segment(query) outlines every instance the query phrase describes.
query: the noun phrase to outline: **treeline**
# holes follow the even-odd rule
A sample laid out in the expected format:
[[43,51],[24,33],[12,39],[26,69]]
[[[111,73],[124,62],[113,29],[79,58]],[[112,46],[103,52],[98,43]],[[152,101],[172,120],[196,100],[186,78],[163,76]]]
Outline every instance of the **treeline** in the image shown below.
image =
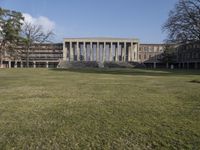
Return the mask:
[[[6,9],[0,8],[0,67],[2,66],[3,62],[3,58],[6,56],[12,58],[10,59],[19,60],[22,56],[22,54],[25,54],[26,60],[26,67],[29,67],[29,57],[31,50],[31,46],[35,43],[39,43],[50,42],[50,38],[55,34],[51,31],[49,31],[45,32],[42,28],[42,26],[30,23],[31,22],[26,22],[21,12],[14,11]],[[15,48],[19,45],[24,45],[20,47],[22,48],[21,49],[17,48]]]

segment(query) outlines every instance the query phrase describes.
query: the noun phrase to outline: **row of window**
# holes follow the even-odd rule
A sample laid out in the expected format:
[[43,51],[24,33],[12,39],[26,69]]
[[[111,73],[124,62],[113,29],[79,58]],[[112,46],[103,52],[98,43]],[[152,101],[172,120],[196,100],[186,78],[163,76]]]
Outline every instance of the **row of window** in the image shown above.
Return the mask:
[[[51,60],[56,61],[57,61],[61,58],[39,58],[31,57],[28,59],[33,60],[35,61],[38,60],[51,61],[49,60],[53,61]],[[23,61],[27,60],[25,59],[27,58],[22,58]]]
[[179,58],[184,59],[200,59],[200,53],[189,53],[187,54],[181,54],[180,53]]
[[[43,52],[39,51],[37,52],[31,52],[31,54],[41,54],[45,55],[43,54],[50,55],[59,54],[63,54],[63,52],[47,52],[41,51]],[[25,54],[27,53],[22,53]]]
[[49,50],[45,50],[37,49],[30,52],[37,53],[39,52],[44,53],[51,53],[55,52],[62,53],[64,51],[62,50],[54,50],[56,49],[52,50],[53,49]]
[[200,44],[194,44],[192,45],[188,45],[185,47],[187,50],[191,49],[200,48]]
[[30,57],[36,57],[43,58],[41,57],[50,58],[58,57],[62,58],[63,55],[62,54],[48,55],[44,54],[46,55],[38,54],[39,55],[35,54],[31,54]]
[[154,59],[161,59],[162,56],[160,55],[148,55],[144,54],[144,55],[139,54],[139,59],[141,60]]
[[163,48],[158,46],[140,46],[139,51],[152,52],[163,52]]

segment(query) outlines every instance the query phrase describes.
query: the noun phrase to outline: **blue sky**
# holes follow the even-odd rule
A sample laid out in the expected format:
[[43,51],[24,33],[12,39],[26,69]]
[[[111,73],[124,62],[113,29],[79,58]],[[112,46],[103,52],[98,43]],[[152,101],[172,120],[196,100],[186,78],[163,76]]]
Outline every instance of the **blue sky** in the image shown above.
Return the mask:
[[[166,34],[162,32],[161,27],[166,20],[168,16],[169,11],[174,8],[174,4],[179,0],[0,0],[0,6],[4,8],[20,11],[29,15],[35,20],[40,18],[40,22],[46,23],[47,27],[50,22],[56,34],[55,40],[61,42],[63,38],[68,37],[116,37],[139,38],[142,43],[161,43],[166,38]],[[42,20],[41,17],[46,18],[47,22]]]

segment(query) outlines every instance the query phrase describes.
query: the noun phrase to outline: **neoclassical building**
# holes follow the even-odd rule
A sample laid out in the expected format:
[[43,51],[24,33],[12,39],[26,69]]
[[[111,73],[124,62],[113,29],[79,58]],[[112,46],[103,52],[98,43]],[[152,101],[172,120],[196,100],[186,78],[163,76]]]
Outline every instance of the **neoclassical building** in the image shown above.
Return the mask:
[[120,61],[125,62],[137,62],[138,60],[139,40],[137,39],[116,38],[65,38],[63,44],[63,60],[66,61],[86,61],[107,62],[112,62],[112,61],[116,62]]
[[[164,52],[165,44],[140,44],[139,39],[119,38],[65,38],[62,43],[55,43],[35,44],[31,46],[29,57],[29,66],[33,68],[56,68],[61,61],[65,63],[69,63],[73,62],[77,64],[84,64],[84,63],[98,65],[101,64],[120,64],[124,63],[133,64],[142,64],[148,68],[152,68],[165,67],[165,64],[161,63],[162,57],[162,53]],[[200,47],[199,43],[191,43],[177,46],[176,57],[176,61],[174,65],[178,68],[191,68],[195,69],[200,68]],[[22,50],[24,45],[19,45],[16,49],[21,52],[20,57],[13,55],[15,54],[5,53],[3,57],[3,65],[0,67],[9,68],[26,67],[26,52]]]

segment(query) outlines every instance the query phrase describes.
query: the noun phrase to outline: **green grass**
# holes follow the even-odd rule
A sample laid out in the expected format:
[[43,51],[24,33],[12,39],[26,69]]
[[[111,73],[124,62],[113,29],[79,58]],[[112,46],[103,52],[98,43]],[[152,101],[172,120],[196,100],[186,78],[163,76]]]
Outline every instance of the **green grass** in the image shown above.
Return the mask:
[[148,70],[131,69],[91,70],[87,69],[81,70],[58,70],[36,69],[0,69],[0,149],[101,149],[196,149],[200,149],[200,71],[192,71]]

